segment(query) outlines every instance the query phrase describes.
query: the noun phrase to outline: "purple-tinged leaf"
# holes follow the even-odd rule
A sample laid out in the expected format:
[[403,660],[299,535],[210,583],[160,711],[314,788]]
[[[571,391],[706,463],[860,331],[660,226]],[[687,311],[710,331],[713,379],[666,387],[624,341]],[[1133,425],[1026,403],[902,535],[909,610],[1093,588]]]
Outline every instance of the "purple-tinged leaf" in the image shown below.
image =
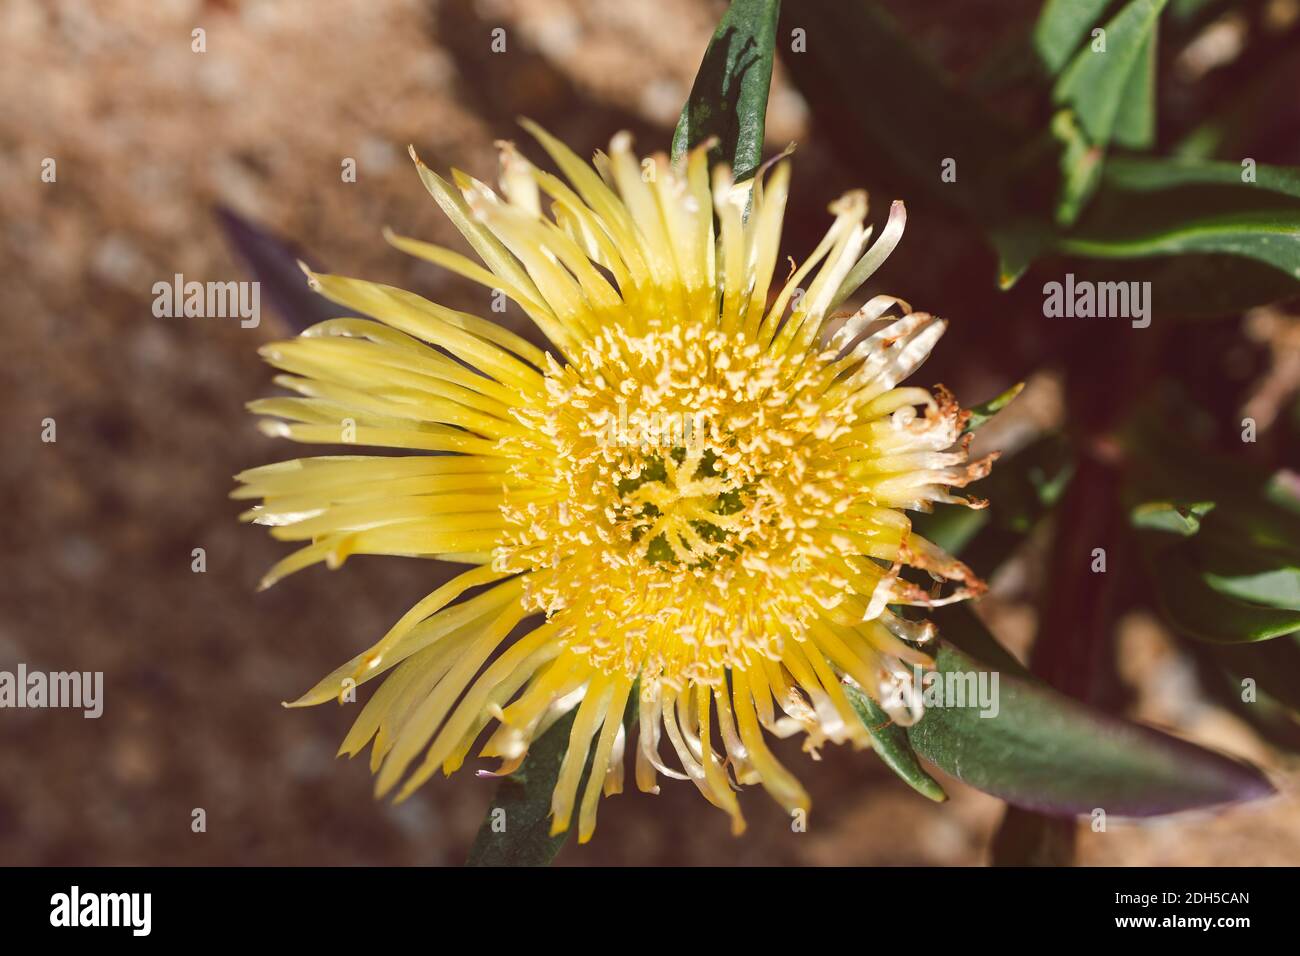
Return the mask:
[[991,707],[967,706],[928,707],[923,719],[908,731],[915,750],[947,773],[1014,805],[1053,816],[1086,815],[1099,808],[1114,817],[1145,817],[1266,797],[1276,791],[1257,768],[1155,730],[1112,716],[1067,697],[1007,666],[995,671],[959,650],[952,642],[991,641],[977,620],[963,608],[943,616],[936,671],[946,681],[949,673],[968,684],[982,673],[988,688],[997,674],[996,715]]
[[226,207],[215,208],[215,215],[229,244],[260,284],[264,299],[295,333],[319,322],[349,314],[347,310],[311,290],[298,262],[305,261],[315,270],[318,265],[292,243],[241,217]]

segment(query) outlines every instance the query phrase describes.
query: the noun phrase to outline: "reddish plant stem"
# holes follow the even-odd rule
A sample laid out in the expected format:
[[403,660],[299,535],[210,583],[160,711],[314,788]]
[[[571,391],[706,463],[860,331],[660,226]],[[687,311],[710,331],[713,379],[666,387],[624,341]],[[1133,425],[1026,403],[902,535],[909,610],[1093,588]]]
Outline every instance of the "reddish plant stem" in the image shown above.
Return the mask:
[[[1159,334],[1153,330],[1091,326],[1077,335],[1066,371],[1067,420],[1073,439],[1076,469],[1062,501],[1057,505],[1046,584],[1040,598],[1038,628],[1030,660],[1031,670],[1054,688],[1081,701],[1106,705],[1116,684],[1113,664],[1114,624],[1128,559],[1122,504],[1122,452],[1111,436],[1143,389],[1148,361],[1158,348]],[[994,863],[1066,866],[1074,862],[1079,831],[1077,819],[1042,816],[1010,806],[992,846]]]

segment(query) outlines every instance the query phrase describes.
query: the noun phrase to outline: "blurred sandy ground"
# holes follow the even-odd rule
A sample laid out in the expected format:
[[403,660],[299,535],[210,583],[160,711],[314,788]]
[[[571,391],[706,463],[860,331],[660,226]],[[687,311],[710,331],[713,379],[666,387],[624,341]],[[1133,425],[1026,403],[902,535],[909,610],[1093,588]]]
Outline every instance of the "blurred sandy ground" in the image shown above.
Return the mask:
[[[103,3],[8,0],[0,7],[0,265],[4,302],[3,412],[4,572],[0,577],[0,668],[104,670],[107,710],[98,722],[71,712],[0,711],[0,864],[420,864],[461,862],[492,789],[469,774],[431,784],[401,808],[373,803],[364,763],[336,763],[332,755],[352,716],[333,708],[288,713],[278,706],[365,645],[430,588],[431,566],[397,559],[354,558],[340,575],[314,568],[258,596],[254,583],[283,550],[258,530],[236,524],[230,476],[244,467],[294,456],[294,448],[259,436],[241,403],[270,390],[255,348],[286,331],[268,312],[260,329],[241,329],[235,320],[153,318],[150,286],[179,272],[198,280],[244,278],[219,235],[210,210],[221,203],[296,240],[324,266],[421,291],[459,308],[485,310],[483,292],[388,249],[378,237],[382,226],[447,243],[460,242],[420,187],[404,153],[410,142],[435,169],[455,165],[487,179],[494,171],[493,139],[520,136],[512,118],[530,114],[583,153],[630,127],[645,150],[665,147],[720,5],[706,0],[482,0],[328,0],[119,0]],[[668,786],[658,798],[632,793],[604,803],[595,842],[563,851],[565,863],[974,864],[984,861],[1001,804],[954,783],[949,805],[932,806],[895,780],[870,755],[829,748],[816,764],[784,746],[815,798],[810,832],[794,835],[782,813],[758,792],[743,797],[752,831],[739,841],[688,785]],[[1085,862],[1279,863],[1300,860],[1300,823],[1292,801],[1082,837]],[[800,138],[801,188],[816,213],[831,197],[820,176],[832,163],[808,134],[804,106],[779,78],[768,130],[774,148]],[[1158,707],[1152,715],[1261,760],[1273,760],[1247,732]],[[1030,633],[1033,621],[1012,587],[997,611],[1003,633]],[[40,421],[57,419],[58,443],[39,442]],[[492,28],[506,28],[508,53],[489,52]],[[190,572],[193,547],[207,549],[207,574]],[[40,182],[44,158],[57,160],[57,183]],[[341,181],[343,158],[357,160],[358,182]],[[207,833],[191,832],[191,811],[207,811]],[[191,52],[193,28],[206,30],[207,53]],[[1141,680],[1178,664],[1156,659]]]

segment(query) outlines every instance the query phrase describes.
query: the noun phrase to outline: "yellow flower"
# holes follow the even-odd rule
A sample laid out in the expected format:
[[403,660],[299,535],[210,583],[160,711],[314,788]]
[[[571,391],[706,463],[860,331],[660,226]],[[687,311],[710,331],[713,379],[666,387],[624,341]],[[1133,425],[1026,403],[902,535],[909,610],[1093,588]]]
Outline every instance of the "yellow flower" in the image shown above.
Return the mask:
[[[962,600],[983,587],[968,569],[913,532],[905,510],[965,500],[947,490],[987,474],[988,461],[967,464],[964,413],[946,392],[898,386],[929,354],[945,324],[890,296],[876,296],[846,320],[833,312],[889,254],[903,232],[904,206],[896,202],[881,236],[868,248],[867,195],[851,191],[830,207],[836,218],[822,242],[771,296],[790,170],[783,157],[741,185],[721,166],[709,174],[704,146],[675,167],[661,154],[639,163],[622,133],[589,166],[546,132],[526,124],[569,181],[536,168],[503,142],[499,193],[457,171],[453,186],[415,160],[425,185],[487,266],[444,248],[390,234],[392,245],[507,295],[537,324],[552,346],[546,351],[490,321],[435,304],[405,291],[354,279],[308,273],[313,288],[365,318],[338,318],[262,350],[297,396],[251,402],[266,432],[304,442],[392,447],[424,455],[309,457],[246,471],[235,497],[264,499],[245,515],[281,539],[308,543],[271,569],[263,585],[320,561],[335,569],[352,553],[440,558],[473,566],[417,603],[376,645],[331,673],[292,706],[319,704],[387,672],[340,749],[351,756],[371,742],[377,793],[407,796],[438,769],[451,773],[486,732],[480,756],[501,758],[503,774],[520,765],[532,740],[577,707],[552,804],[554,833],[567,830],[576,804],[582,841],[594,830],[599,796],[622,790],[627,705],[637,708],[636,783],[657,793],[657,773],[691,781],[742,830],[736,785],[760,783],[789,811],[809,806],[806,791],[769,750],[764,734],[805,734],[809,752],[828,740],[866,748],[872,741],[841,688],[850,682],[878,699],[899,723],[920,716],[912,668],[933,663],[921,649],[935,629],[890,608]],[[921,572],[928,585],[905,579],[908,566]],[[664,761],[663,734],[676,760]]]

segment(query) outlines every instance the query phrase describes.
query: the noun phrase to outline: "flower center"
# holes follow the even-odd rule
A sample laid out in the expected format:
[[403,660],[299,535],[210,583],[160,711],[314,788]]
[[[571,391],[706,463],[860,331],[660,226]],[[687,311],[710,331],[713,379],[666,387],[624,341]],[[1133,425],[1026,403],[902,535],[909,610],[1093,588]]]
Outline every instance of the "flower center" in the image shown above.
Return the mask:
[[618,479],[617,488],[623,500],[616,510],[619,520],[630,525],[630,536],[647,562],[705,568],[722,559],[735,557],[741,544],[737,531],[742,519],[735,517],[746,508],[747,491],[718,469],[719,457],[711,447],[693,448],[678,446],[661,455],[648,456],[639,476]]
[[[546,399],[516,413],[528,437],[511,437],[503,449],[528,487],[546,489],[541,497],[506,501],[505,512],[510,525],[495,553],[498,568],[531,573],[525,601],[567,626],[595,660],[633,672],[648,661],[658,672],[713,682],[730,663],[753,651],[771,657],[818,612],[844,599],[850,563],[867,547],[849,510],[868,506],[846,465],[856,420],[852,412],[818,398],[826,385],[818,360],[787,364],[736,336],[677,327],[635,336],[618,329],[604,333],[570,364],[548,370]],[[897,542],[902,528],[881,532]]]

